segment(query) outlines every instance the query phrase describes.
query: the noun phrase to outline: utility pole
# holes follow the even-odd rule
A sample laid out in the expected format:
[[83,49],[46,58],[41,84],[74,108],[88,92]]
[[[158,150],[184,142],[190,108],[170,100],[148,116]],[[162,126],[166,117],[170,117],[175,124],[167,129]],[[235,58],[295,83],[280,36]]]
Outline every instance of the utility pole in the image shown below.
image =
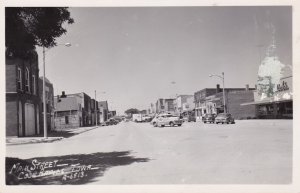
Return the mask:
[[96,127],[97,125],[97,102],[96,93],[96,89],[95,92],[95,117]]
[[46,95],[45,86],[45,48],[43,45],[43,112],[44,110],[43,118],[44,122],[43,120],[44,125],[43,123],[44,131],[44,138],[47,138],[47,124],[46,120],[47,122],[46,116],[47,118],[46,103],[46,98],[45,93]]

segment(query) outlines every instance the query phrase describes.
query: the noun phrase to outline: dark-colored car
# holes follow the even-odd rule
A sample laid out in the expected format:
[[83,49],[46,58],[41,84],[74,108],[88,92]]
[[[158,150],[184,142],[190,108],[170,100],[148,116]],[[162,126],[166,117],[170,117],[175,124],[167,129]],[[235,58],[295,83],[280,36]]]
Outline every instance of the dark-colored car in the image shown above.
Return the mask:
[[110,120],[106,121],[106,125],[114,125],[119,124],[117,123],[119,122],[114,119],[108,119]]
[[227,113],[220,113],[220,115],[219,113],[215,119],[215,123],[217,124],[220,123],[224,124],[225,123],[229,124],[229,123],[233,124],[235,123],[234,119],[231,114]]
[[214,123],[215,121],[215,115],[213,114],[207,114],[202,117],[202,121],[205,123]]
[[193,115],[189,115],[187,119],[188,122],[196,122],[196,117]]

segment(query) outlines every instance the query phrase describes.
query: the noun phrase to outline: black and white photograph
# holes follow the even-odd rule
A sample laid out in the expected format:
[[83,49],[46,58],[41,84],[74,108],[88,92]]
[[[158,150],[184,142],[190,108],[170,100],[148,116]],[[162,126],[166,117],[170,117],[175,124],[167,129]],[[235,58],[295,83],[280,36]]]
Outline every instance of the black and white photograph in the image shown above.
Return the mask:
[[210,4],[190,6],[186,5],[126,6],[97,5],[93,6],[68,5],[60,6],[48,4],[44,6],[38,4],[2,5],[4,27],[2,31],[4,37],[2,58],[3,90],[3,108],[1,124],[3,132],[3,185],[7,191],[15,189],[20,191],[24,188],[47,187],[50,192],[52,187],[87,187],[92,184],[95,190],[106,185],[118,186],[121,193],[123,187],[142,185],[147,187],[168,185],[177,186],[210,185],[273,186],[273,192],[279,191],[281,187],[291,187],[281,192],[299,192],[292,188],[295,183],[295,164],[297,149],[294,143],[299,136],[294,123],[295,111],[293,84],[295,64],[295,17],[295,7],[291,4],[226,5]]

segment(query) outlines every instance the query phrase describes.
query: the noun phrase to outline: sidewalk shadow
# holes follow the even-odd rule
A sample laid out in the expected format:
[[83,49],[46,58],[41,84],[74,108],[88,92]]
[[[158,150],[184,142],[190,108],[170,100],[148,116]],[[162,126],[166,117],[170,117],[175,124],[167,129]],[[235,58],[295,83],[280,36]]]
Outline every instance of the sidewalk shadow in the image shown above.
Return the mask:
[[76,154],[61,156],[43,157],[39,157],[28,159],[24,159],[6,157],[6,185],[49,185],[72,184],[86,184],[95,181],[95,177],[102,177],[106,170],[112,167],[117,166],[128,165],[137,162],[148,162],[150,158],[137,158],[130,155],[131,151],[124,151],[120,152],[116,152],[84,154]]

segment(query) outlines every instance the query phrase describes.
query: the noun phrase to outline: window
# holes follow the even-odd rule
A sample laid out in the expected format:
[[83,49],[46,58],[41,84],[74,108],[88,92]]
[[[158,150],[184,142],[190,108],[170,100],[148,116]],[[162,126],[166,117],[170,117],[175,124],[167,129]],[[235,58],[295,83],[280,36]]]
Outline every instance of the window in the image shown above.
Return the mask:
[[30,92],[29,79],[29,72],[28,68],[26,68],[25,73],[25,90],[26,92]]
[[18,68],[17,75],[17,86],[18,90],[22,90],[22,72],[21,68]]
[[65,116],[65,124],[69,124],[69,117],[67,116]]
[[34,75],[32,75],[32,90],[33,94],[36,94],[36,80]]

